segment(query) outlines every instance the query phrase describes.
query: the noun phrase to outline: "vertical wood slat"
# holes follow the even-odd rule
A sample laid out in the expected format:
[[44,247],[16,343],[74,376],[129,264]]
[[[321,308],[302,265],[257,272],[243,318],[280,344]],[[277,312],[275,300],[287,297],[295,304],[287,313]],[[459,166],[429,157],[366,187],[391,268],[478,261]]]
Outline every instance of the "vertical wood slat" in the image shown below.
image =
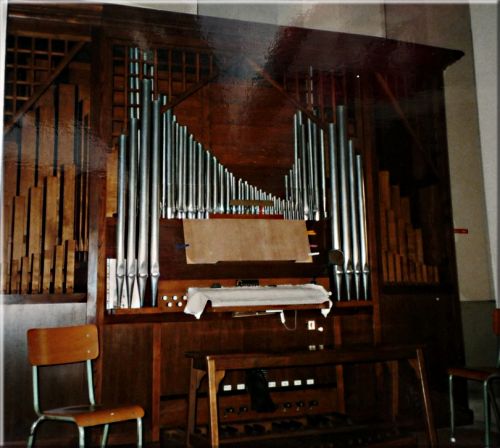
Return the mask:
[[65,256],[64,245],[61,244],[56,246],[55,250],[54,271],[54,293],[58,294],[63,292],[64,272],[64,260]]
[[41,289],[41,281],[42,283],[41,274],[41,253],[36,253],[31,255],[30,261],[31,267],[31,285],[30,289],[31,293],[35,294],[41,292],[40,287]]
[[14,199],[16,195],[17,183],[17,173],[18,143],[14,140],[4,141],[4,155],[3,166],[4,174],[9,174],[9,181],[4,181],[3,186],[3,207],[2,211],[3,215],[3,234],[1,235],[2,253],[1,289],[4,293],[8,293],[11,287],[10,270],[12,255],[14,208]]
[[16,260],[13,259],[11,263],[10,282],[10,293],[12,294],[19,293],[20,289],[20,273],[19,271],[20,261]]
[[59,205],[59,179],[55,176],[48,176],[45,181],[45,221],[44,244],[44,250],[53,250],[57,243],[58,239],[58,227]]
[[73,293],[74,291],[75,262],[76,242],[75,240],[66,241],[65,248],[66,253],[65,256],[65,266],[64,293]]
[[30,269],[30,257],[26,256],[24,256],[21,260],[21,280],[20,291],[18,291],[22,294],[26,294],[29,292],[30,274],[31,274]]
[[89,161],[89,142],[90,104],[90,100],[84,100],[82,107],[82,116],[81,149],[81,157],[80,176],[78,180],[80,185],[79,216],[79,231],[77,237],[77,249],[80,251],[87,251],[88,221],[88,199]]
[[58,111],[57,134],[57,166],[69,165],[74,163],[74,146],[75,124],[76,94],[76,87],[71,84],[59,84],[58,89]]
[[49,293],[51,289],[51,286],[53,282],[53,250],[48,249],[43,251],[42,265],[43,269],[41,289],[43,293]]
[[12,204],[6,204],[4,203],[2,211],[4,223],[3,229],[3,233],[1,236],[1,245],[2,243],[0,266],[0,293],[9,293],[10,285],[10,266],[11,262],[12,240],[11,232],[12,226]]
[[36,155],[36,134],[35,113],[31,110],[22,118],[21,138],[21,142],[18,161],[19,167],[19,189],[18,194],[19,196],[28,197],[28,191],[31,186],[35,185]]
[[55,156],[54,152],[55,138],[55,118],[54,95],[54,87],[50,87],[41,98],[38,109],[38,147],[39,149],[38,164],[39,183],[46,177],[54,174],[54,160]]
[[62,228],[61,241],[74,240],[75,209],[75,178],[76,170],[74,164],[64,165],[62,171],[63,175],[62,186],[62,193],[63,195],[60,201],[62,206]]
[[34,254],[40,254],[42,247],[42,225],[43,215],[42,217],[43,209],[43,189],[40,187],[31,187],[29,190],[29,224],[28,247],[28,254],[30,257]]
[[29,225],[28,245],[29,269],[31,273],[29,291],[33,293],[39,292],[39,286],[41,282],[40,275],[40,259],[42,248],[42,234],[43,212],[43,189],[40,187],[31,187],[30,191],[28,215]]
[[21,258],[25,255],[26,251],[25,249],[24,226],[25,218],[26,202],[24,197],[20,196],[16,196],[14,199],[14,211],[13,226],[12,249],[12,259],[17,261],[20,263]]
[[391,207],[391,201],[389,171],[379,171],[379,194],[380,204],[381,208],[386,210]]
[[45,228],[43,238],[43,269],[42,292],[47,293],[52,291],[52,287],[54,280],[54,249],[58,242],[59,190],[59,179],[55,176],[50,176],[45,179],[44,188],[44,192]]
[[411,206],[409,197],[401,197],[399,185],[390,185],[390,175],[388,171],[380,171],[378,175],[379,189],[379,205],[380,215],[379,219],[380,227],[380,249],[382,253],[382,278],[386,281],[428,283],[437,282],[434,273],[436,271],[435,267],[425,265],[424,258],[424,246],[422,230],[414,228],[411,219]]

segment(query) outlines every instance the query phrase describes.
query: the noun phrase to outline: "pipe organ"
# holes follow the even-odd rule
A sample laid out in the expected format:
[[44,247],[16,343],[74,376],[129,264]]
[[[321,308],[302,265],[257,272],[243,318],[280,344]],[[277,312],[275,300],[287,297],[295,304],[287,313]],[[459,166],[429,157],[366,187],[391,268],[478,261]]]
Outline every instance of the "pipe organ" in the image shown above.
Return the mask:
[[[77,299],[86,301],[86,320],[97,322],[103,330],[97,394],[106,401],[137,401],[147,409],[146,438],[155,442],[186,424],[189,362],[184,353],[194,351],[232,352],[311,350],[367,344],[430,343],[429,366],[439,366],[428,377],[434,393],[446,393],[441,382],[444,363],[461,361],[462,352],[452,334],[460,334],[460,321],[453,321],[455,332],[437,336],[437,326],[428,327],[428,316],[456,317],[457,296],[443,120],[442,71],[461,56],[460,52],[376,38],[107,5],[38,7],[10,4],[4,134],[5,141],[1,289],[5,299],[59,305]],[[320,433],[352,420],[357,425],[398,411],[415,415],[415,409],[404,408],[416,378],[402,369],[401,400],[376,399],[380,391],[387,391],[387,376],[397,374],[397,364],[269,369],[265,377],[274,406],[261,413],[252,407],[248,372],[230,371],[220,384],[221,435],[259,436],[292,428]],[[204,293],[207,304],[199,320],[184,312],[193,291]],[[211,296],[243,296],[236,306],[210,306]],[[201,432],[207,431],[207,404],[202,397],[196,420]],[[260,296],[287,295],[299,301],[256,304]],[[320,300],[299,302],[301,293],[316,290]],[[68,27],[63,18],[71,11],[74,28]],[[422,114],[422,92],[431,93]],[[113,375],[116,365],[124,366],[119,377]],[[26,100],[19,92],[29,84]]]
[[[339,105],[336,109],[338,124],[331,123],[324,126],[313,121],[315,116],[304,118],[301,109],[293,115],[293,164],[284,178],[284,197],[278,197],[233,174],[180,123],[172,109],[160,110],[168,101],[168,96],[151,90],[156,66],[148,62],[149,51],[142,52],[137,48],[129,48],[129,78],[127,83],[130,87],[128,121],[130,132],[119,136],[116,250],[116,296],[120,298],[126,284],[126,307],[131,307],[135,282],[137,282],[140,307],[144,306],[147,278],[150,278],[152,307],[157,305],[159,270],[159,219],[207,219],[216,214],[241,215],[253,214],[280,215],[285,219],[324,220],[330,215],[331,249],[343,260],[334,266],[334,287],[336,300],[368,300],[369,271],[365,200],[362,156],[355,153],[353,140],[347,138],[345,106]],[[330,167],[329,188],[327,192],[326,177],[327,161]],[[266,204],[262,207],[255,205],[245,206],[245,201]],[[312,66],[308,82],[312,96]],[[142,59],[142,80],[138,79]],[[327,206],[328,191],[331,203]]]

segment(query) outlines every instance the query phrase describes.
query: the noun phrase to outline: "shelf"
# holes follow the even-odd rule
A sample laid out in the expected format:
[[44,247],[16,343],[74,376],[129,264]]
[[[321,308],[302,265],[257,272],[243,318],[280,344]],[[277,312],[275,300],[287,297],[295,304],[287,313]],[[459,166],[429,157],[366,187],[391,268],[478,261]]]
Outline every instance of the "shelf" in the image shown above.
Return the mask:
[[5,305],[25,305],[48,304],[79,303],[86,303],[87,299],[87,293],[55,294],[44,293],[46,294],[4,294],[0,295],[0,304]]

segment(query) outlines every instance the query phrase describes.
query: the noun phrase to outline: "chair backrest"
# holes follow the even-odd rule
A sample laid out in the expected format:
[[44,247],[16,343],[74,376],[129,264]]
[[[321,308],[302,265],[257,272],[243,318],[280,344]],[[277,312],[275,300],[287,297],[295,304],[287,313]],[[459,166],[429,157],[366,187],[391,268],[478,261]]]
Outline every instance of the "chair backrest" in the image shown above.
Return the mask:
[[28,344],[28,355],[31,365],[37,366],[63,364],[79,362],[95,359],[99,355],[99,351],[97,327],[94,325],[83,325],[79,326],[30,329],[27,334]]

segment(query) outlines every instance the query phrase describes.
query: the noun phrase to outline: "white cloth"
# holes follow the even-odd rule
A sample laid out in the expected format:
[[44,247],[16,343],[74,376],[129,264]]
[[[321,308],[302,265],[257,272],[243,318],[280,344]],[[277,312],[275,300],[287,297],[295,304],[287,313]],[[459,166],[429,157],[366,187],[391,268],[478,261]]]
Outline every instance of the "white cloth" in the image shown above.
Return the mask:
[[209,300],[213,308],[222,307],[259,306],[269,306],[315,304],[319,304],[328,303],[328,308],[322,309],[321,312],[326,317],[331,309],[332,303],[329,298],[329,294],[322,286],[314,284],[306,284],[302,285],[285,285],[257,287],[234,287],[212,288],[188,288],[187,299],[187,303],[184,309],[185,313],[194,315],[198,320]]

